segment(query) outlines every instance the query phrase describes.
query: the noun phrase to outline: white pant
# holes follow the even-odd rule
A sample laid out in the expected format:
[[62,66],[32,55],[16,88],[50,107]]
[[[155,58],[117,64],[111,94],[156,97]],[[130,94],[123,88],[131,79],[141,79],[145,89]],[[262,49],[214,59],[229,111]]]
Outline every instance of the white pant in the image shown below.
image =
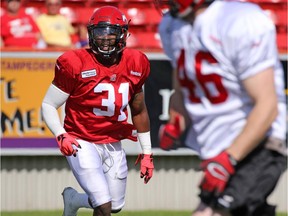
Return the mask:
[[78,148],[77,157],[71,156],[66,157],[74,175],[82,188],[88,196],[94,208],[110,201],[112,202],[112,209],[116,210],[122,208],[125,203],[125,195],[128,170],[125,151],[123,150],[120,142],[105,144],[96,144],[81,140],[77,140],[82,148]]

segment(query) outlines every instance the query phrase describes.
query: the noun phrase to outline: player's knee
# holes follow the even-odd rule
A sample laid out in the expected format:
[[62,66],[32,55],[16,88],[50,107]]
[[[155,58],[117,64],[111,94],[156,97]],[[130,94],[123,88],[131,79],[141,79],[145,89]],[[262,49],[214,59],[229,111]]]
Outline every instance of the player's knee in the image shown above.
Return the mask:
[[118,213],[123,209],[119,208],[121,209],[113,209],[112,208],[111,213],[115,214]]
[[117,213],[121,211],[125,204],[125,202],[123,198],[122,200],[114,201],[112,201],[111,213]]

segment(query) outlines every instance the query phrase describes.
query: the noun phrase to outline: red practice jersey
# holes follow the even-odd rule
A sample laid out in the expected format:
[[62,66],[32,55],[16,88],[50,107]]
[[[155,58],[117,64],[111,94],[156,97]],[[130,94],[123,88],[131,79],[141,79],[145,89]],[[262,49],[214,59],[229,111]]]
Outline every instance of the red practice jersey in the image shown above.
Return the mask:
[[148,58],[142,52],[126,48],[123,50],[121,61],[117,64],[110,67],[105,67],[95,59],[95,54],[89,49],[81,49],[66,52],[57,59],[53,84],[63,91],[70,95],[66,102],[65,109],[64,129],[73,136],[92,142],[99,143],[108,143],[117,141],[128,138],[136,141],[137,139],[135,127],[127,122],[128,117],[127,106],[136,93],[141,92],[144,83],[150,72],[150,64]]

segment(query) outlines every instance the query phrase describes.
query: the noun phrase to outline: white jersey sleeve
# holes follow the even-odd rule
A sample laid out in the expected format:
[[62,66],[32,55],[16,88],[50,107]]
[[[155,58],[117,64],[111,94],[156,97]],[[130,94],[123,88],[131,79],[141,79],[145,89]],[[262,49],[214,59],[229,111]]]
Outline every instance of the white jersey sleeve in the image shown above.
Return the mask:
[[226,52],[230,52],[230,56],[231,60],[241,79],[245,79],[250,76],[252,76],[266,68],[273,66],[277,60],[278,55],[276,42],[276,34],[275,27],[272,21],[264,14],[262,10],[255,5],[251,5],[250,7],[245,7],[245,13],[239,14],[241,10],[233,16],[231,18],[235,17],[232,25],[231,25],[229,30],[224,28],[223,29],[224,32],[221,32],[221,38],[227,42],[223,44]]
[[182,48],[184,46],[183,45],[176,35],[180,32],[180,29],[189,24],[182,20],[171,16],[170,13],[166,13],[162,18],[161,22],[159,23],[158,30],[161,40],[164,52],[169,58],[174,69],[176,66],[176,59],[174,53],[174,49],[178,50]]
[[48,89],[42,103],[42,111],[43,117],[47,125],[50,130],[55,136],[56,137],[60,135],[61,134],[66,133],[65,129],[64,129],[59,117],[57,110],[58,108],[64,104],[69,96],[69,95],[58,88],[55,85],[51,84]]
[[171,47],[171,25],[173,21],[173,17],[168,13],[166,13],[162,18],[159,24],[158,29],[158,30],[161,40],[164,52],[170,59],[173,59],[173,55]]

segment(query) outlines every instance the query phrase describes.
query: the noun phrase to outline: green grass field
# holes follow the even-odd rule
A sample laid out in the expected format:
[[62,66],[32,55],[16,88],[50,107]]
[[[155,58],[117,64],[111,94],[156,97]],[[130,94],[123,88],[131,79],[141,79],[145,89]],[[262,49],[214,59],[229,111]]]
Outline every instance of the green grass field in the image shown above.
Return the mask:
[[[191,216],[191,211],[124,211],[113,215],[122,216]],[[62,216],[62,211],[32,211],[26,212],[4,212],[0,213],[1,216]],[[90,216],[92,215],[91,211],[80,211],[77,216]],[[288,216],[288,214],[286,213],[278,213],[277,216]]]

